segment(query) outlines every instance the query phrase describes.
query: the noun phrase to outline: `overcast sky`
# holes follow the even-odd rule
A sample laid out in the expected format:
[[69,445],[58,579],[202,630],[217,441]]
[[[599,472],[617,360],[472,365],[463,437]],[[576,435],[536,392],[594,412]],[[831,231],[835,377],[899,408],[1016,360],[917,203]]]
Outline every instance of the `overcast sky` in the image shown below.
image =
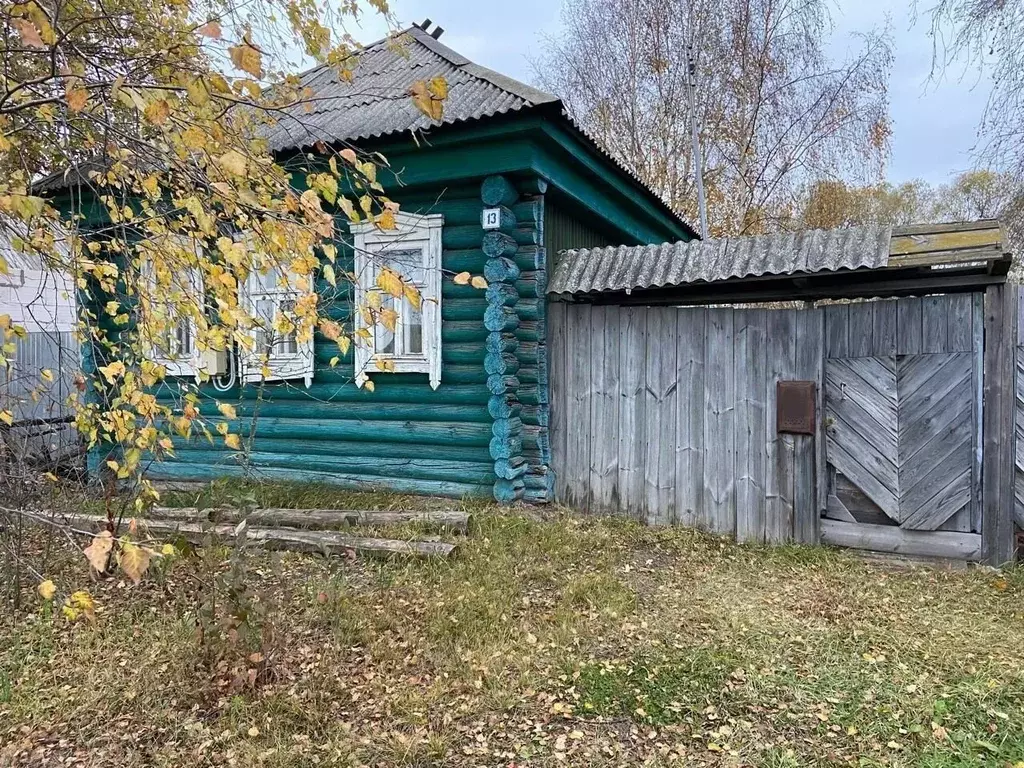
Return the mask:
[[[836,28],[829,50],[840,57],[856,44],[849,34],[889,24],[895,43],[895,62],[890,85],[891,114],[893,121],[893,152],[888,171],[889,180],[895,182],[918,178],[934,183],[944,182],[950,175],[972,167],[972,151],[988,91],[973,71],[947,73],[940,82],[929,81],[932,50],[925,23],[912,24],[909,2],[905,7],[879,0],[839,0],[833,15]],[[391,0],[402,23],[420,22],[429,17],[446,29],[441,41],[476,62],[526,82],[532,82],[530,58],[539,52],[542,36],[559,31],[559,0],[517,0],[513,4],[483,3],[478,0]],[[383,26],[371,21],[358,36],[364,43],[382,36]]]

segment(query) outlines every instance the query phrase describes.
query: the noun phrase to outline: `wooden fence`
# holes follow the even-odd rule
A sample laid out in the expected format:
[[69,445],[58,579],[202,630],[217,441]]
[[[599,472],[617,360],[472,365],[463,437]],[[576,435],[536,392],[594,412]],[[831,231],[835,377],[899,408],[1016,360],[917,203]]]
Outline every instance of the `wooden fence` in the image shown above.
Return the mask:
[[[1012,481],[999,466],[1019,440],[1024,455],[1024,388],[1013,386],[1013,370],[1024,369],[1024,346],[1013,355],[1017,334],[1016,289],[997,285],[984,294],[962,294],[845,304],[803,309],[655,307],[553,303],[549,309],[552,453],[558,501],[595,512],[626,514],[653,524],[678,524],[736,536],[737,540],[768,543],[821,541],[897,552],[1004,561],[1011,551]],[[817,397],[814,434],[780,434],[776,428],[776,387],[784,380],[813,381]],[[1024,523],[1024,465],[1017,464],[1018,518]],[[1016,430],[999,419],[1017,402]],[[982,453],[989,491],[983,487]]]

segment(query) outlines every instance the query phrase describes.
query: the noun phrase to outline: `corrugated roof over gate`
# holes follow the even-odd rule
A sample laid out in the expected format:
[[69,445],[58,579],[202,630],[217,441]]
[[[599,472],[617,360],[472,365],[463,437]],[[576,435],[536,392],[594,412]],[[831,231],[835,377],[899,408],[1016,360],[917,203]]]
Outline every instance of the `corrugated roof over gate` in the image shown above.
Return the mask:
[[[353,141],[496,115],[558,101],[557,97],[475,64],[446,46],[418,27],[411,27],[399,36],[372,44],[354,56],[353,77],[349,82],[340,77],[337,67],[322,64],[301,76],[301,86],[310,89],[312,110],[307,112],[305,106],[297,106],[265,131],[272,151],[312,145],[315,141]],[[443,76],[449,89],[441,120],[435,122],[415,106],[407,94],[412,82]]]
[[1005,258],[1000,227],[997,221],[927,225],[893,229],[885,226],[866,226],[638,246],[613,246],[601,248],[568,250],[558,255],[548,293],[576,294],[649,289],[754,277],[822,273],[846,270],[965,265],[973,261],[983,262]]
[[885,266],[889,257],[891,227],[866,226],[824,231],[820,230],[747,237],[727,238],[643,246],[623,246],[567,251],[560,255],[548,290],[552,293],[574,293],[647,288],[757,276]]

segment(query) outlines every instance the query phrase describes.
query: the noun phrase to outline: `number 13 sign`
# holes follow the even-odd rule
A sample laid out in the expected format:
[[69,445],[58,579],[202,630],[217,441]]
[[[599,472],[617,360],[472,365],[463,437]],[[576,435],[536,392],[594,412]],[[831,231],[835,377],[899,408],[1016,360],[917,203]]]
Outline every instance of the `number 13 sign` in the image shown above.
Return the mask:
[[501,208],[490,208],[482,210],[482,229],[496,229],[500,228],[501,212]]

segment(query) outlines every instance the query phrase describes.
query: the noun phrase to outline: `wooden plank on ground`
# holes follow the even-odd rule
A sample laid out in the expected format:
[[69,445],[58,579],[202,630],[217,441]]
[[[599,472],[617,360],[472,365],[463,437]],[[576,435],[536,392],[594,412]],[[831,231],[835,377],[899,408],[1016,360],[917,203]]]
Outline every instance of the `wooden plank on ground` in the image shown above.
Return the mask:
[[192,522],[238,523],[244,518],[252,525],[280,527],[340,529],[356,526],[382,526],[414,523],[461,531],[466,531],[473,524],[469,513],[458,511],[387,511],[320,509],[262,508],[246,511],[235,508],[217,507],[200,509],[195,507],[180,508],[156,507],[147,512],[146,519]]
[[951,558],[978,561],[981,557],[982,539],[981,535],[950,532],[926,532],[907,530],[894,526],[875,525],[845,522],[825,518],[821,522],[821,543],[837,546],[891,553],[921,556]]
[[[368,556],[450,557],[456,553],[456,546],[445,542],[408,541],[346,535],[331,531],[308,531],[286,528],[246,527],[246,542],[259,544],[268,549],[286,550],[333,555],[339,555],[351,550]],[[169,536],[179,536],[193,543],[202,544],[211,536],[230,545],[236,538],[237,525],[229,524],[205,524],[162,520],[140,520],[140,529],[157,539]],[[104,516],[77,515],[66,519],[55,519],[54,524],[69,524],[79,530],[101,530],[108,522]]]

